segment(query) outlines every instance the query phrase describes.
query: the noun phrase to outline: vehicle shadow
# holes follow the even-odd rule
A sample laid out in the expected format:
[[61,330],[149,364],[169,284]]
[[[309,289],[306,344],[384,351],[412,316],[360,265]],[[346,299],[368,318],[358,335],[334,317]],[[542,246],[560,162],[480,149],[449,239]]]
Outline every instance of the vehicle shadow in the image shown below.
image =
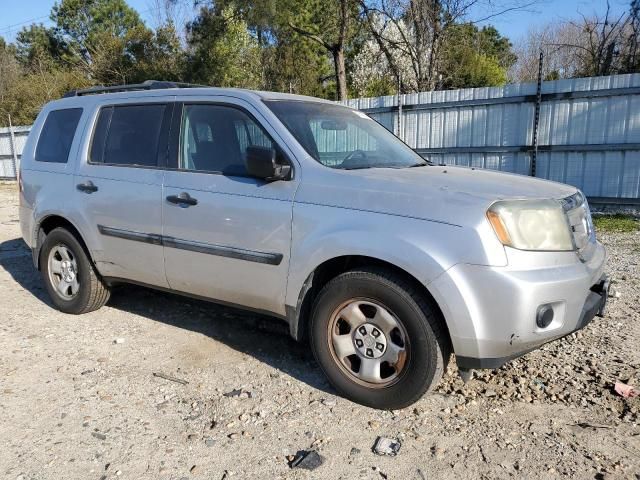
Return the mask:
[[[294,378],[324,392],[336,394],[318,367],[308,346],[295,341],[288,335],[288,325],[282,320],[221,305],[133,285],[122,285],[115,287],[108,306],[162,323],[203,334],[240,352],[249,355]],[[4,268],[17,283],[40,301],[54,308],[43,285],[40,273],[33,268],[30,252],[21,239],[12,239],[0,243],[0,267]]]

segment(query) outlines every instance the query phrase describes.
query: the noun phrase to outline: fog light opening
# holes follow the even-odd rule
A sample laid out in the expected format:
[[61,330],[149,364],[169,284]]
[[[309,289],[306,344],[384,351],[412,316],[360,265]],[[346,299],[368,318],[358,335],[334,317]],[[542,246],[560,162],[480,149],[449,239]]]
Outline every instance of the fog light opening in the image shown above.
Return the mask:
[[553,307],[550,305],[540,305],[538,308],[538,312],[536,315],[536,324],[540,328],[547,328],[553,321]]
[[554,316],[553,306],[546,304],[548,305],[542,305],[538,308],[536,316],[536,323],[539,328],[543,329],[548,327],[552,323]]

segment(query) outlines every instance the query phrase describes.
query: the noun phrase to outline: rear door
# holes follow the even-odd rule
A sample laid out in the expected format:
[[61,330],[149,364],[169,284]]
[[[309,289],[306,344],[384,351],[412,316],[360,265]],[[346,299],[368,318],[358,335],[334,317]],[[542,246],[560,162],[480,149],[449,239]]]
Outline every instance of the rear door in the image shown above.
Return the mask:
[[162,229],[161,209],[163,170],[167,160],[168,135],[173,107],[172,98],[148,98],[135,103],[103,103],[96,113],[90,144],[80,160],[75,179],[75,201],[83,204],[84,229],[90,231],[96,247],[92,253],[102,276],[120,278],[157,286],[167,287],[161,241]]
[[291,163],[291,156],[277,140],[277,134],[249,103],[224,97],[217,101],[210,97],[206,100],[183,103],[181,115],[175,114],[173,132],[179,133],[171,159],[176,169],[166,171],[163,198],[163,213],[166,275],[172,289],[284,315],[284,299],[290,252],[292,204],[297,182],[295,175],[288,181],[268,182],[248,176],[245,167],[246,150],[250,146],[274,147],[283,160]]

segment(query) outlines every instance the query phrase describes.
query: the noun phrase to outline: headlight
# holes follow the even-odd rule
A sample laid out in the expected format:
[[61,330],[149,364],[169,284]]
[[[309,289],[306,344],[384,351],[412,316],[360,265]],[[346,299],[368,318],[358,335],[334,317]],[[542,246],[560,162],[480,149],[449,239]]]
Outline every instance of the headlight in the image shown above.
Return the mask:
[[554,200],[516,200],[514,201],[499,201],[493,204],[487,212],[487,217],[499,239],[504,245],[523,250],[550,251],[570,251],[574,249],[571,233],[566,215],[561,204]]

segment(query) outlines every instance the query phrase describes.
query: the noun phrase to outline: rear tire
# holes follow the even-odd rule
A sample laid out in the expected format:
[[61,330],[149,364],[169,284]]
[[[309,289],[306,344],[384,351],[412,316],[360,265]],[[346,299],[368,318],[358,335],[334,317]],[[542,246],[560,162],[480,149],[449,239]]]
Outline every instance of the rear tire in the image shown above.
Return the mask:
[[339,275],[327,283],[314,302],[310,327],[310,341],[317,361],[333,386],[346,397],[360,404],[379,409],[400,409],[410,405],[419,399],[440,380],[450,356],[450,341],[439,310],[432,300],[404,277],[386,269],[376,268],[360,268]]
[[41,248],[39,262],[46,289],[54,305],[63,312],[73,314],[81,314],[96,310],[106,304],[110,296],[110,290],[100,278],[82,245],[74,235],[64,228],[56,228],[47,235]]

